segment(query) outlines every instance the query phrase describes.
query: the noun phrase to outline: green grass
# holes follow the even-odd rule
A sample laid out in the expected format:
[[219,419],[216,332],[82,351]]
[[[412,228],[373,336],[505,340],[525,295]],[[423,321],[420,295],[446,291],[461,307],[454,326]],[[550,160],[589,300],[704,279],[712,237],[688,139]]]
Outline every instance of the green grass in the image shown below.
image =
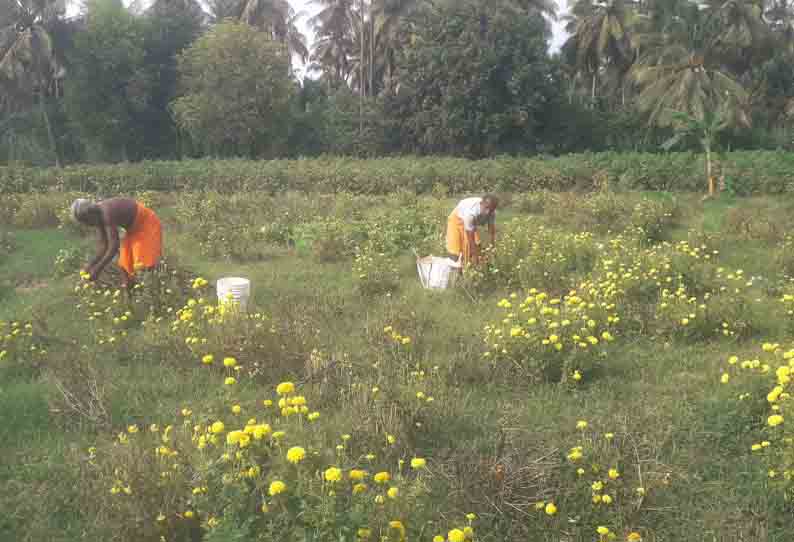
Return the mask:
[[[414,260],[408,253],[396,259],[402,282],[399,291],[389,298],[368,299],[357,293],[348,260],[324,264],[309,254],[293,254],[283,249],[269,250],[267,259],[244,263],[204,259],[185,235],[166,232],[166,254],[207,279],[238,274],[252,279],[254,309],[287,322],[308,321],[303,330],[314,344],[336,355],[349,354],[366,382],[369,364],[377,357],[383,322],[393,322],[416,340],[423,366],[438,366],[446,384],[434,391],[447,403],[436,419],[424,420],[426,430],[410,433],[415,453],[439,458],[458,469],[457,480],[435,479],[461,507],[464,502],[483,517],[482,540],[508,540],[507,521],[486,503],[493,496],[477,484],[477,464],[501,458],[529,462],[551,454],[564,454],[576,438],[575,421],[586,418],[591,425],[631,436],[648,462],[643,467],[670,480],[640,527],[650,540],[786,540],[790,534],[781,500],[769,492],[759,462],[748,453],[747,426],[720,396],[719,374],[729,354],[753,351],[753,345],[717,341],[686,344],[652,336],[634,336],[613,350],[600,377],[573,390],[551,383],[528,383],[520,379],[493,377],[482,357],[481,327],[499,317],[495,294],[473,302],[461,291],[427,292],[419,287]],[[59,248],[88,244],[58,230],[15,231],[17,251],[0,265],[0,319],[32,320],[45,332],[49,354],[43,368],[22,371],[0,367],[0,410],[5,414],[0,429],[0,505],[0,540],[96,540],[92,526],[96,520],[79,504],[81,480],[74,466],[78,452],[131,424],[173,419],[185,405],[197,411],[217,387],[217,379],[192,359],[172,359],[144,348],[143,331],[130,342],[141,347],[125,357],[106,356],[80,348],[90,340],[90,325],[75,317],[72,279],[52,279],[52,262]],[[68,379],[84,363],[102,385],[107,416],[100,425],[67,409],[55,384],[78,385]],[[772,247],[737,238],[723,237],[720,259],[727,266],[774,278],[776,271],[770,259]],[[704,204],[685,202],[688,210],[672,234],[680,239],[690,227],[719,234],[727,211],[747,201],[725,198]],[[356,428],[358,421],[331,389],[315,384],[339,434]],[[258,401],[275,380],[242,391],[235,401]],[[283,376],[302,380],[304,358],[298,356]],[[653,193],[650,198],[669,201],[669,193]],[[775,207],[782,214],[792,202],[786,200]],[[544,531],[537,531],[535,540],[550,540]],[[515,210],[500,216],[520,216]],[[774,337],[782,343],[791,337]],[[388,370],[408,371],[408,366]]]

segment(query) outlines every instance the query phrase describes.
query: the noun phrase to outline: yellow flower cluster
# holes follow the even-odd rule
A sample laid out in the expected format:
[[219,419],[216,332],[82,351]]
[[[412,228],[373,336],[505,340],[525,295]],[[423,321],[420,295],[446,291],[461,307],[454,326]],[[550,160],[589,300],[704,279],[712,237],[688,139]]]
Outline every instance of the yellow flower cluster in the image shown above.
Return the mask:
[[558,521],[557,516],[577,517],[581,536],[586,540],[594,532],[605,540],[617,538],[616,533],[624,532],[627,540],[640,541],[643,537],[631,527],[643,510],[648,496],[646,489],[648,483],[654,487],[666,485],[666,478],[660,473],[643,473],[643,458],[637,455],[632,439],[612,432],[597,433],[587,420],[578,420],[575,425],[576,444],[567,451],[564,472],[559,475],[566,487],[552,489],[556,497],[534,503],[535,519],[539,528],[546,530],[561,529],[560,536],[567,525]]
[[30,322],[23,323],[16,321],[9,322],[0,320],[0,364],[9,362],[13,360],[17,363],[23,363],[31,359],[35,360],[40,359],[47,354],[46,349],[36,344],[34,333],[33,324]]
[[581,380],[583,374],[590,370],[605,353],[605,347],[615,339],[611,329],[619,320],[613,304],[589,297],[585,298],[575,290],[560,298],[555,298],[531,288],[527,296],[520,302],[518,294],[511,294],[510,299],[502,299],[497,305],[506,313],[500,322],[486,325],[484,340],[488,348],[483,357],[495,363],[505,363],[520,368],[532,376],[541,377],[551,371],[559,372],[563,381],[570,377],[575,381]]
[[[760,345],[760,352],[757,357],[742,359],[738,356],[730,356],[722,370],[720,380],[740,402],[748,403],[748,408],[761,408],[765,411],[763,428],[749,447],[752,453],[759,454],[763,460],[765,472],[770,479],[770,485],[779,489],[788,494],[794,491],[794,428],[789,421],[794,418],[794,407],[792,401],[794,390],[794,348],[785,349],[778,343],[765,342]],[[751,390],[737,393],[737,388]]]
[[[112,480],[108,488],[115,500],[109,503],[108,513],[141,522],[141,528],[155,529],[169,540],[184,521],[196,521],[206,530],[214,529],[222,523],[223,512],[237,507],[244,514],[251,499],[257,499],[260,514],[252,519],[257,529],[266,530],[287,524],[318,520],[318,530],[325,525],[322,512],[330,507],[357,511],[355,515],[363,523],[354,526],[361,540],[387,536],[404,541],[424,528],[424,521],[408,522],[434,498],[424,480],[429,463],[424,457],[416,456],[388,464],[378,464],[377,456],[390,456],[389,446],[396,438],[384,439],[383,449],[360,456],[347,453],[355,438],[347,433],[341,436],[342,444],[334,446],[324,440],[324,430],[312,430],[307,423],[308,402],[293,381],[284,381],[275,386],[275,399],[264,399],[255,406],[238,400],[224,410],[233,413],[222,419],[202,415],[197,405],[185,406],[180,411],[180,423],[165,426],[150,424],[147,430],[132,424],[110,444],[89,448],[89,463],[99,476]],[[469,525],[449,531],[450,540],[474,540],[473,515],[468,515]],[[224,365],[229,369],[237,366],[236,360],[227,356]],[[251,416],[243,426],[238,422],[241,411]],[[133,509],[150,511],[138,516],[128,513]]]
[[399,333],[391,326],[384,327],[384,332],[389,338],[392,342],[398,345],[407,346],[412,343],[412,339],[408,336],[404,336]]

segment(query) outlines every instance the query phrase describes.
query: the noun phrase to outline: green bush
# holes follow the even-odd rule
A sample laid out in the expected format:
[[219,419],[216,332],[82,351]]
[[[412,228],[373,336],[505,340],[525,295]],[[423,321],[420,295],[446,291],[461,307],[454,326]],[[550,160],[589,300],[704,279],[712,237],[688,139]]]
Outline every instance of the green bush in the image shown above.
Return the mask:
[[[385,194],[400,190],[417,193],[443,192],[453,194],[489,191],[510,192],[580,190],[591,190],[606,184],[615,190],[705,191],[702,156],[694,153],[587,153],[550,158],[502,157],[477,161],[445,157],[395,157],[367,160],[344,157],[325,157],[309,159],[255,161],[238,159],[224,160],[147,161],[131,164],[99,165],[76,165],[59,169],[16,166],[0,167],[0,193],[19,193],[52,188],[74,191],[96,193],[101,196],[153,191],[194,190],[211,189],[227,193],[257,190],[273,194],[287,191],[368,194]],[[794,190],[794,154],[775,151],[740,151],[720,155],[717,166],[743,194],[778,194]]]

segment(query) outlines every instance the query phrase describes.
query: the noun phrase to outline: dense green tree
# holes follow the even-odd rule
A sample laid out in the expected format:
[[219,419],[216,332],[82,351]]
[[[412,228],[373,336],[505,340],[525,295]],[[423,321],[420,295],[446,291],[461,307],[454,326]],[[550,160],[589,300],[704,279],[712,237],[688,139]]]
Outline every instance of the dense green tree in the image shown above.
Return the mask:
[[458,153],[473,156],[484,156],[492,153],[531,150],[539,145],[538,132],[540,115],[557,91],[554,78],[550,77],[550,62],[546,49],[547,23],[533,12],[495,12],[490,17],[486,32],[482,32],[481,7],[475,2],[464,1],[439,8],[428,8],[417,14],[412,44],[401,51],[398,58],[399,86],[389,105],[392,118],[400,124],[405,150],[426,153]]
[[206,16],[201,8],[195,0],[157,0],[144,15],[144,66],[149,75],[152,83],[148,107],[143,111],[141,120],[144,124],[145,136],[141,153],[147,157],[164,157],[176,155],[178,138],[175,124],[169,110],[170,104],[176,97],[178,77],[176,60],[178,55],[198,37],[204,28]]
[[181,96],[174,101],[172,106],[177,123],[203,153],[213,155],[233,155],[255,157],[272,157],[284,152],[291,99],[297,86],[290,76],[290,64],[287,52],[281,44],[247,24],[228,21],[215,26],[190,46],[179,58]]
[[149,116],[152,94],[156,86],[156,75],[146,67],[146,26],[142,19],[134,15],[118,0],[92,0],[88,3],[82,30],[76,35],[74,48],[70,55],[70,74],[66,86],[66,109],[85,145],[89,158],[103,160],[120,160],[144,158],[145,121]]

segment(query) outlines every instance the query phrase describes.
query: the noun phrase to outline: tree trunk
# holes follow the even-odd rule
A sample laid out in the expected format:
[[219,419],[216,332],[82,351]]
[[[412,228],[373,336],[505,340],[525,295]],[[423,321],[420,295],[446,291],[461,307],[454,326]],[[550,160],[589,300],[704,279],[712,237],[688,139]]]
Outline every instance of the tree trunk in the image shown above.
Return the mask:
[[375,25],[374,18],[370,13],[370,43],[369,66],[369,90],[370,96],[374,96],[374,56],[375,48],[374,44],[375,30]]
[[360,15],[361,19],[360,26],[360,49],[359,72],[359,88],[360,86],[359,103],[360,108],[359,115],[359,137],[363,136],[363,102],[365,89],[364,72],[364,31],[365,27],[364,12],[364,0],[360,0]]
[[40,92],[39,97],[39,104],[41,112],[45,125],[49,144],[52,152],[55,158],[55,163],[57,168],[61,168],[61,162],[51,125],[44,101],[43,95]]

